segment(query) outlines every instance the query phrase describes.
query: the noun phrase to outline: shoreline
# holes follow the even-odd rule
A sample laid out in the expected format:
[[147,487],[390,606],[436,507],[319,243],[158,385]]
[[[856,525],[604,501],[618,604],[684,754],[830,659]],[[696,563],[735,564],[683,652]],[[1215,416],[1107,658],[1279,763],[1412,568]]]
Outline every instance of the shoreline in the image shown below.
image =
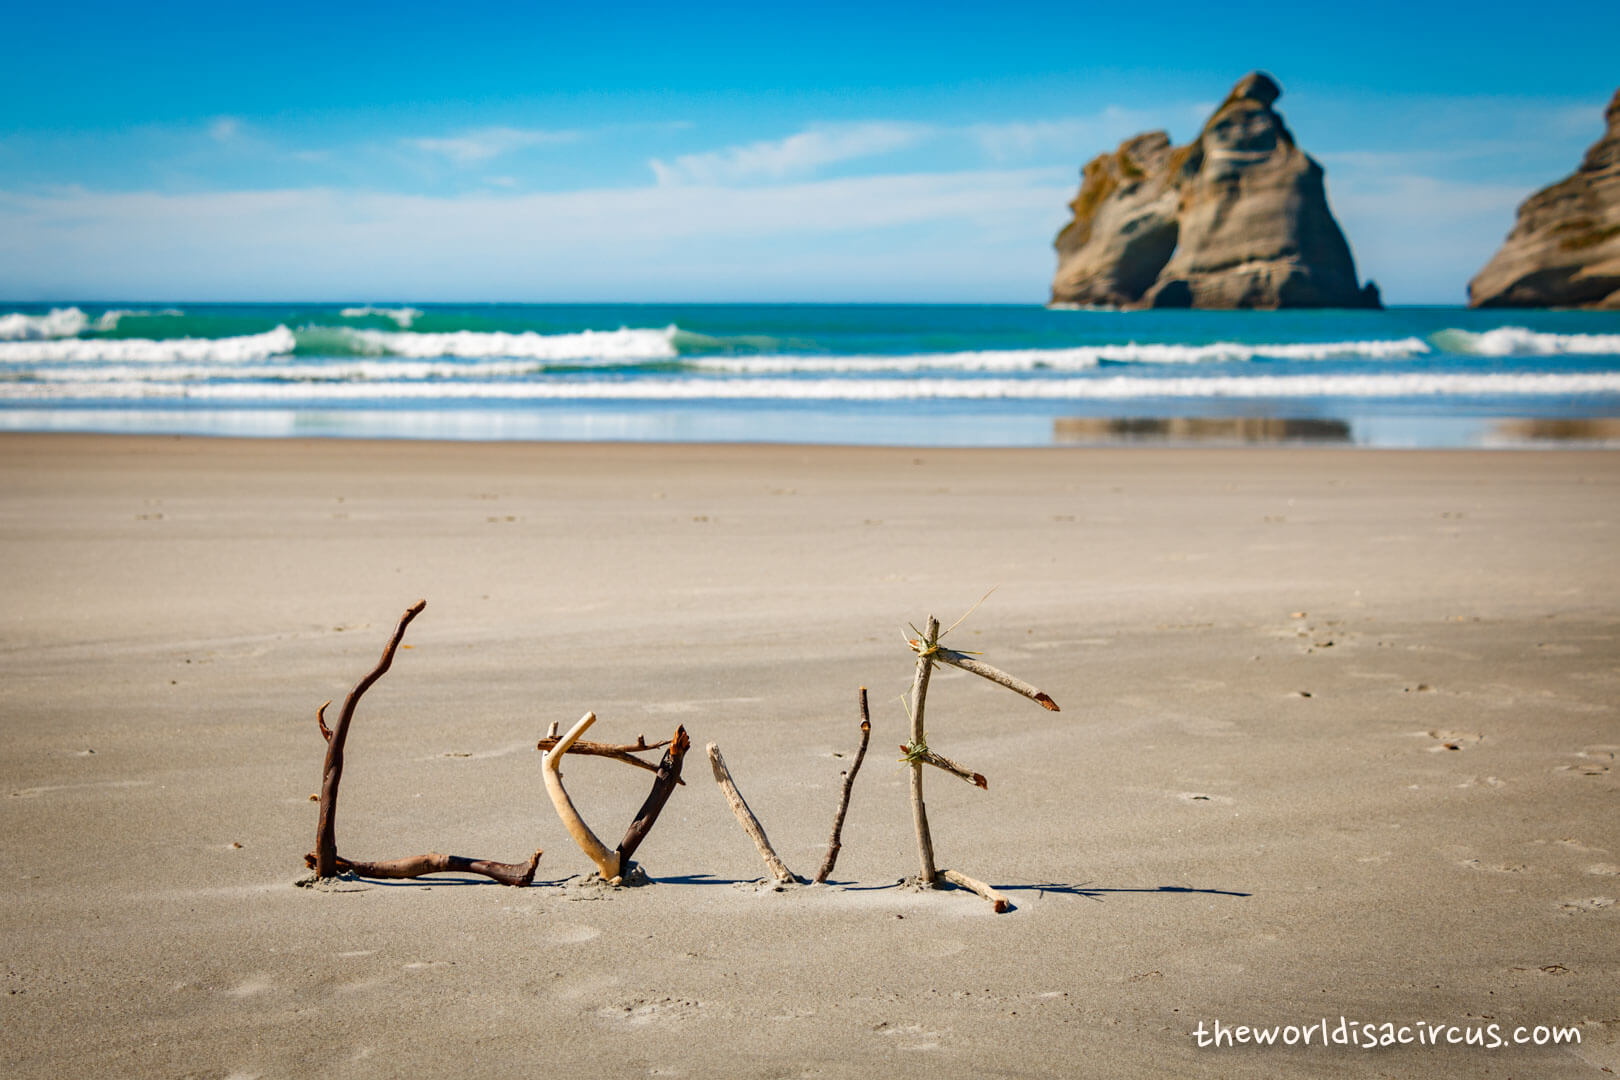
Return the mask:
[[[1620,746],[1620,458],[1607,451],[1075,448],[971,449],[712,444],[450,442],[0,434],[0,686],[7,876],[0,888],[9,1076],[511,1074],[587,1069],[602,1075],[1023,1076],[1178,1073],[1448,1076],[1496,1068],[1561,1079],[1620,1067],[1617,790]],[[591,869],[546,802],[535,739],[591,709],[600,740],[692,734],[685,778],[638,855],[655,885],[607,893],[562,883]],[[293,887],[313,838],[322,746],[313,715],[368,670],[406,604],[429,602],[354,721],[338,851],[367,859],[431,850],[510,860],[544,847],[536,888],[516,889],[449,876],[317,892]],[[1005,916],[970,895],[896,888],[915,868],[904,772],[893,763],[913,659],[897,631],[932,614],[947,624],[998,586],[949,641],[1051,692],[1064,711],[1053,715],[980,680],[941,668],[929,695],[929,745],[990,778],[985,791],[936,772],[926,782],[939,858],[1012,899]],[[1575,1025],[1578,1048],[1198,1049],[1196,1024],[1302,1024],[1324,1016],[1364,1021]],[[833,887],[774,890],[696,753],[714,740],[786,863],[804,877],[818,865],[857,730],[856,687],[871,691],[873,747],[854,790]],[[585,818],[615,836],[646,794],[646,777],[610,763],[569,761],[567,783]]]

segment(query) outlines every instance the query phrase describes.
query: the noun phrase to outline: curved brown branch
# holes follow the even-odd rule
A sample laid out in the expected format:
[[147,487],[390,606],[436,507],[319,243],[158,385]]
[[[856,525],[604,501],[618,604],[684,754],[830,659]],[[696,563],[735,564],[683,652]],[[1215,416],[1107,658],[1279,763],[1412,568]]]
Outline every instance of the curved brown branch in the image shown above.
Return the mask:
[[[425,600],[419,600],[405,611],[398,623],[377,664],[354,688],[345,699],[337,724],[328,737],[320,797],[314,868],[317,878],[332,877],[337,871],[337,855],[335,833],[337,801],[344,761],[344,749],[350,724],[361,697],[390,667],[395,653],[409,624],[425,607]],[[324,719],[318,712],[318,719],[325,733]]]
[[851,768],[845,776],[840,799],[835,815],[826,856],[812,883],[823,884],[832,871],[841,849],[841,832],[848,806],[854,781],[863,761],[868,745],[871,729],[866,688],[862,686],[859,690],[859,705],[861,716],[861,742]]
[[[537,850],[526,863],[504,863],[443,854],[436,852],[384,861],[367,862],[336,858],[338,872],[351,872],[363,878],[394,879],[412,879],[431,874],[449,872],[469,873],[486,877],[508,886],[526,887],[532,883],[542,851]],[[315,866],[315,852],[306,856],[306,865]]]
[[330,742],[332,738],[332,732],[327,726],[324,719],[324,712],[330,705],[332,701],[328,700],[317,710],[317,721],[320,732],[323,738],[326,742]]
[[[634,756],[636,752],[655,750],[671,745],[668,740],[648,744],[643,737],[638,737],[637,743],[620,745],[578,740],[567,749],[566,753],[610,758],[655,773],[659,771],[660,765]],[[549,734],[537,742],[537,749],[547,753],[562,740],[554,734]]]
[[[675,786],[681,783],[680,774],[685,754],[690,745],[690,740],[682,724],[668,743],[668,747],[659,763],[652,789],[627,830],[617,849],[621,871],[629,866],[633,855],[652,828]],[[639,737],[637,743],[645,743]]]

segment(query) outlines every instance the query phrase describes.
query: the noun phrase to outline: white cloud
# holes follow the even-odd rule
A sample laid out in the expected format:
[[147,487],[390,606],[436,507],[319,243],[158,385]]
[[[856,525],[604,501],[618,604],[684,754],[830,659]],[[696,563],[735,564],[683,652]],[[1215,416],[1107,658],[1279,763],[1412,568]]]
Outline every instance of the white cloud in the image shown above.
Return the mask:
[[670,162],[654,158],[649,163],[660,185],[694,184],[711,185],[780,180],[808,175],[822,167],[853,159],[875,156],[913,146],[929,137],[933,130],[922,126],[875,122],[844,127],[811,129],[775,141],[761,141],[711,152],[683,155]]
[[69,189],[42,196],[0,192],[0,293],[24,297],[65,282],[74,294],[202,298],[379,294],[455,299],[774,297],[1041,299],[1053,265],[1047,245],[1060,223],[1070,186],[1065,169],[880,176],[746,188],[689,185],[531,194],[481,193],[450,198],[314,189],[192,194],[106,193]]
[[489,127],[465,132],[459,135],[446,137],[421,137],[402,140],[404,145],[421,151],[444,156],[460,166],[481,163],[512,151],[535,146],[561,144],[577,141],[581,137],[579,132],[499,127]]
[[242,125],[238,118],[225,116],[214,119],[208,128],[209,137],[218,142],[228,142],[240,134]]
[[968,126],[965,131],[988,157],[997,162],[1060,155],[1083,160],[1110,150],[1125,139],[1144,132],[1167,128],[1167,122],[1187,126],[1179,136],[1173,129],[1171,135],[1184,141],[1204,123],[1214,106],[1206,102],[1173,106],[1160,110],[1136,109],[1110,105],[1096,114]]

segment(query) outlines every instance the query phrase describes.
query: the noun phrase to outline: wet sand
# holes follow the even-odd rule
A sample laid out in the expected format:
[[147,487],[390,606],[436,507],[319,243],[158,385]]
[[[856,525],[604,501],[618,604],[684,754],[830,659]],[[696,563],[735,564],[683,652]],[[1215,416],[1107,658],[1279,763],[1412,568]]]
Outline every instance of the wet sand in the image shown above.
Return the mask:
[[[1010,1076],[1596,1076],[1620,1066],[1620,455],[1604,452],[1393,452],[1315,448],[971,451],[734,446],[460,444],[0,435],[0,811],[0,943],[6,970],[0,1071],[13,1076]],[[638,855],[653,885],[599,889],[545,797],[535,739],[592,709],[603,741],[692,733],[686,778]],[[379,859],[434,850],[514,861],[544,847],[536,888],[511,889],[462,876],[301,889],[324,748],[314,712],[370,669],[404,607],[429,601],[352,726],[337,835],[344,856]],[[1050,691],[1057,714],[952,668],[936,672],[928,701],[928,744],[990,778],[987,791],[931,770],[926,786],[939,860],[1002,889],[1010,914],[961,891],[916,892],[897,883],[917,871],[901,744],[913,661],[900,631],[934,613],[948,625],[993,585],[997,591],[946,639]],[[1365,1023],[1579,1027],[1579,1047],[1197,1047],[1197,1025],[1301,1025]],[[857,733],[856,690],[870,688],[874,729],[831,887],[774,889],[711,778],[701,748],[716,741],[783,858],[802,876],[816,871]],[[569,760],[568,790],[610,844],[642,803],[651,777],[609,761]]]

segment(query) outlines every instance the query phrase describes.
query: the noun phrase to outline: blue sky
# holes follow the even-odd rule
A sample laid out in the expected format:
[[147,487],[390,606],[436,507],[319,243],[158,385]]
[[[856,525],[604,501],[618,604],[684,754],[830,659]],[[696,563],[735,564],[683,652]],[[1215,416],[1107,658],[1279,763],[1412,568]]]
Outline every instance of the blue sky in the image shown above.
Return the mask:
[[1278,106],[1303,145],[1327,167],[1330,196],[1359,262],[1393,303],[1452,303],[1506,233],[1520,198],[1569,172],[1602,129],[1602,109],[1619,82],[1620,4],[1566,4],[1541,23],[1516,6],[1360,3],[1333,10],[1286,5],[758,5],[473,6],[449,16],[427,5],[102,5],[66,4],[8,11],[0,107],[0,296],[13,300],[312,300],[1043,301],[1054,263],[1050,245],[1085,160],[1137,132],[1159,127],[1185,142],[1234,81],[1254,67],[1272,72],[1286,91]]

